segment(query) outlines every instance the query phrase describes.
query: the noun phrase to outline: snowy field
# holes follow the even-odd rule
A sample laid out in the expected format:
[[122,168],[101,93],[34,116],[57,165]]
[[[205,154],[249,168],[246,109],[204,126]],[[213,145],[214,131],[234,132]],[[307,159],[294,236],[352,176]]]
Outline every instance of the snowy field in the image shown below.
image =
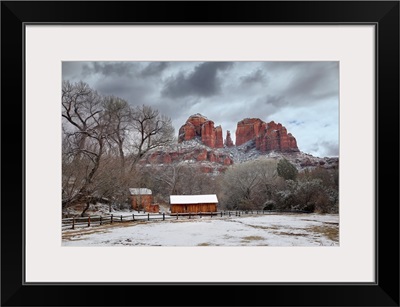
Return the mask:
[[63,231],[62,236],[62,246],[69,246],[339,246],[339,215],[297,214],[279,215],[271,215],[236,217],[205,217],[201,218],[143,222],[132,222],[83,228]]

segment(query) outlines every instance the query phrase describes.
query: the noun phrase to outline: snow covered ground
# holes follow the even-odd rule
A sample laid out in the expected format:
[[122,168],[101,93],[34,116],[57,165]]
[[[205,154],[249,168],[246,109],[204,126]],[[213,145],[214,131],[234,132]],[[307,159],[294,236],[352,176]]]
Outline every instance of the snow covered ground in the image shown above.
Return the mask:
[[155,221],[145,222],[129,222],[117,224],[83,228],[72,230],[67,230],[62,232],[62,246],[339,246],[339,215],[299,214],[275,214],[273,215],[256,215],[241,217],[206,217],[194,219],[183,218],[178,220]]

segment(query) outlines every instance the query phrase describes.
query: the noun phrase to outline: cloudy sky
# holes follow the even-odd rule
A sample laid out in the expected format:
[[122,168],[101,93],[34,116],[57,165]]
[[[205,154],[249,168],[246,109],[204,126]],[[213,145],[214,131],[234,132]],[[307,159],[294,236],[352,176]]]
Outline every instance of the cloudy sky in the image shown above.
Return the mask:
[[339,155],[339,62],[63,62],[62,71],[64,79],[72,82],[83,81],[102,94],[121,97],[133,105],[150,105],[171,118],[177,134],[179,129],[191,114],[199,113],[214,121],[215,126],[222,125],[224,137],[229,129],[234,142],[237,122],[245,118],[259,118],[265,122],[273,121],[281,123],[296,138],[299,150],[319,157]]

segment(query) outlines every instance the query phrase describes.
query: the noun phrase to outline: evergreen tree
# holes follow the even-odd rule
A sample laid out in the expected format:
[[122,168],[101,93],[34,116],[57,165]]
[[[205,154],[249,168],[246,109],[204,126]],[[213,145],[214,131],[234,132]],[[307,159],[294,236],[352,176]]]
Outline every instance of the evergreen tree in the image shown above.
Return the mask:
[[287,159],[284,158],[280,160],[277,165],[277,169],[278,175],[286,180],[296,180],[296,179],[298,172],[298,171],[294,165],[290,163]]

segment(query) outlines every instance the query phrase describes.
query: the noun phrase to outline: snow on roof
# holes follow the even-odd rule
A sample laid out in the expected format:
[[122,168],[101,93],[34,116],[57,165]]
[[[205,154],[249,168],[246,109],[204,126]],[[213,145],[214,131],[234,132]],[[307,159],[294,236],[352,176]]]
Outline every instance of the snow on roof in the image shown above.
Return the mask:
[[152,191],[150,189],[144,188],[129,188],[129,191],[131,195],[152,195]]
[[170,195],[170,204],[190,204],[209,203],[218,203],[217,195],[213,194],[209,194],[211,195]]

